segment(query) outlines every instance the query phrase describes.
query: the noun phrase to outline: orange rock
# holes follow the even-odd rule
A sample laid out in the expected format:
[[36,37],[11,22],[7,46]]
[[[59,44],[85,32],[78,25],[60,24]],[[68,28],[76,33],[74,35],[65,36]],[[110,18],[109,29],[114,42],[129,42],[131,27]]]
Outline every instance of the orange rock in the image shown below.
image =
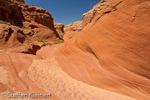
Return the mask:
[[81,31],[82,29],[82,21],[77,21],[71,24],[69,24],[64,27],[64,31],[66,32],[67,31]]
[[89,10],[88,12],[83,14],[82,17],[83,21],[82,22],[82,27],[84,28],[87,24],[92,22],[92,20],[94,17],[95,15],[96,17],[97,12],[98,12],[103,9],[107,7],[108,4],[112,1],[114,0],[100,0],[102,1],[98,3],[93,6],[93,9]]
[[78,31],[68,31],[70,30],[66,31],[64,37],[63,35],[63,39],[65,42],[72,38],[77,32],[78,34]]
[[15,53],[13,52],[18,53],[31,54],[35,55],[38,50],[42,47],[46,45],[42,42],[39,42],[35,41],[37,42],[32,42],[30,41],[29,43],[29,41],[25,43],[21,46],[10,48],[3,49],[3,51],[11,53]]
[[54,27],[59,35],[62,37],[63,37],[64,33],[64,24],[60,23],[56,23],[55,21],[54,26]]
[[[25,28],[21,29],[15,26],[11,26],[3,24],[0,24],[0,45],[5,45],[9,47],[14,46],[14,44],[21,45],[20,47],[4,50],[0,49],[0,66],[6,68],[8,71],[8,78],[9,80],[7,84],[0,84],[2,87],[6,86],[0,91],[10,91],[12,92],[17,91],[25,93],[35,92],[36,93],[44,93],[51,92],[54,100],[58,100],[59,98],[69,100],[74,99],[76,100],[81,99],[92,99],[98,100],[102,99],[115,100],[119,97],[120,100],[134,100],[133,98],[140,100],[150,100],[150,55],[150,33],[150,17],[150,0],[114,0],[102,9],[97,11],[92,18],[91,22],[86,25],[81,31],[66,31],[64,36],[65,44],[56,44],[51,46],[47,46],[42,48],[36,52],[37,56],[29,54],[20,54],[21,50],[25,53],[28,49],[21,47],[24,46],[29,48],[28,41],[20,42],[20,38],[22,40],[31,37],[36,40],[36,34],[31,35],[30,30],[32,30],[36,33],[38,37],[44,38],[48,40],[57,40],[55,29],[50,29],[47,27],[37,23],[31,21],[31,23],[25,21],[24,24]],[[19,53],[12,53],[18,50]],[[100,88],[104,89],[109,91],[100,90]],[[101,3],[105,3],[104,0],[102,0]],[[41,31],[46,34],[42,35]],[[41,46],[44,44],[36,44]],[[98,96],[103,93],[105,95]],[[111,97],[107,94],[111,94]],[[31,47],[33,50],[35,49]],[[65,71],[66,73],[62,72]],[[57,96],[60,98],[55,97]]]
[[17,1],[25,3],[24,0],[15,0]]
[[25,33],[28,38],[28,39],[32,40],[36,40],[37,41],[39,39],[41,39],[49,41],[57,42],[61,39],[60,38],[58,34],[54,28],[50,28],[42,25],[35,22],[30,23],[30,22],[24,21],[26,22],[23,22],[24,27],[23,30],[24,34]]
[[10,23],[15,25],[22,26],[22,20],[24,20],[23,13],[22,15],[21,8],[18,7],[18,5],[17,1],[11,0],[1,0],[0,3],[0,11],[1,15],[0,16],[0,20],[4,20],[10,22]]
[[33,22],[38,22],[36,23],[41,24],[50,28],[54,28],[54,25],[52,15],[46,10],[42,8],[29,5],[25,3],[24,4],[20,4],[19,7],[21,7],[22,11],[22,13],[26,21]]
[[7,91],[7,90],[4,84],[0,82],[0,92],[4,92]]
[[64,41],[68,41],[70,39],[78,32],[82,30],[82,21],[77,21],[71,24],[66,25],[64,28],[65,33],[64,38],[63,36]]
[[[42,8],[33,6],[27,4],[22,0],[1,0],[0,3],[0,14],[1,12],[0,19],[0,25],[2,28],[1,32],[0,33],[0,41],[1,41],[0,45],[1,47],[5,45],[5,49],[7,46],[8,48],[21,45],[24,43],[25,39],[28,39],[34,41],[39,39],[43,39],[48,41],[49,42],[57,42],[61,39],[60,38],[54,27],[53,19],[50,13]],[[15,25],[17,26],[12,26],[12,24]],[[6,26],[7,28],[7,29],[5,28]],[[22,34],[19,34],[20,33]]]
[[[8,77],[5,77],[3,76],[3,78],[7,78],[10,80],[6,83],[8,84],[4,84],[0,83],[0,88],[1,86],[0,93],[1,94],[0,99],[3,100],[4,98],[1,96],[10,92],[10,93],[15,94],[19,93],[23,94],[27,94],[29,96],[30,93],[41,94],[51,94],[51,98],[45,98],[48,100],[60,100],[59,98],[54,95],[53,94],[52,92],[50,93],[40,88],[35,84],[34,83],[30,78],[28,74],[28,69],[31,64],[32,64],[33,60],[38,60],[40,61],[41,59],[33,55],[17,53],[8,52],[6,53],[2,51],[0,51],[0,67],[7,69],[8,73],[3,73],[1,74],[6,76],[5,74],[7,74]],[[35,100],[35,98],[31,98],[29,97],[30,98],[25,98],[25,100]],[[6,97],[5,99],[8,100],[8,99],[12,100],[15,98],[8,98]],[[43,100],[43,98],[36,98],[38,100]],[[19,100],[23,98],[19,97],[16,99]]]
[[54,54],[58,63],[59,63],[62,69],[73,78],[91,85],[112,91],[122,94],[127,95],[136,99],[146,100],[150,100],[150,67],[149,69],[150,63],[150,33],[149,35],[150,28],[149,24],[150,24],[149,18],[150,14],[150,0],[143,0],[139,1],[135,0],[114,0],[105,8],[97,12],[97,14],[92,21],[92,22],[87,25],[81,32],[77,33],[61,47]]
[[4,24],[0,24],[0,30],[1,28],[0,37],[0,49],[2,47],[6,48],[7,46],[8,48],[22,45],[25,41],[26,40],[26,36],[20,28],[16,26],[11,26]]

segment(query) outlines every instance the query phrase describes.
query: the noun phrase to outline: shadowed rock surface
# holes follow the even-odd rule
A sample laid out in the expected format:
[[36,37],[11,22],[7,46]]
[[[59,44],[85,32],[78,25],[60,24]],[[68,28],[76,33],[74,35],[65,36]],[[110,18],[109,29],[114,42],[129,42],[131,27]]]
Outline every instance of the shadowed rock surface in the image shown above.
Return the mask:
[[[105,7],[97,11],[90,23],[88,22],[81,31],[68,31],[64,36],[64,44],[54,44],[51,46],[48,45],[44,47],[45,43],[37,43],[33,40],[39,37],[46,38],[50,41],[55,41],[59,40],[56,35],[58,35],[54,27],[50,27],[37,22],[31,22],[35,19],[30,18],[30,21],[23,22],[24,28],[22,28],[8,24],[0,24],[0,46],[6,49],[0,49],[0,95],[10,92],[13,93],[19,92],[27,94],[30,93],[37,93],[46,94],[50,93],[52,98],[48,98],[47,100],[150,100],[150,37],[150,1],[148,0],[114,0],[109,3],[107,3],[103,0],[93,7],[97,9],[97,6],[102,5],[102,3],[106,3]],[[28,98],[24,100],[44,100],[41,98],[38,99],[34,98]],[[5,99],[0,96],[0,100]],[[45,31],[43,30],[49,30],[49,33]],[[42,36],[42,32],[46,34]],[[37,55],[30,55],[35,53]],[[11,47],[13,48],[6,48]]]
[[[81,32],[77,33],[53,54],[58,62],[62,69],[72,77],[78,80],[91,85],[111,91],[126,95],[140,100],[150,100],[150,67],[149,69],[150,63],[150,44],[150,33],[149,35],[150,28],[149,24],[150,24],[149,18],[150,14],[150,0],[139,0],[141,1],[133,0],[115,0],[109,3],[107,7],[99,11],[90,24],[87,25]],[[40,50],[38,55],[42,54],[47,51]],[[51,55],[46,58],[50,59]],[[50,48],[47,52],[50,52]]]
[[53,19],[50,13],[42,8],[33,6],[27,4],[22,0],[1,0],[0,3],[0,26],[1,30],[0,35],[0,48],[4,47],[5,48],[9,47],[7,48],[13,47],[20,46],[26,41],[24,40],[38,41],[36,40],[41,39],[54,43],[52,42],[57,42],[61,39],[60,38],[54,27]]
[[4,47],[4,48],[8,47],[8,48],[22,45],[25,41],[26,39],[26,37],[21,28],[20,28],[16,26],[11,26],[4,24],[0,24],[0,31],[1,29],[0,36],[0,48]]
[[0,20],[3,20],[9,22],[14,25],[21,26],[23,26],[22,21],[23,19],[24,21],[23,13],[22,15],[21,8],[17,7],[19,6],[18,1],[8,0],[1,0],[0,3]]
[[36,23],[41,24],[50,28],[54,28],[54,25],[52,15],[46,10],[42,8],[34,6],[29,5],[25,3],[21,4],[19,4],[19,6],[22,10],[23,15],[26,21],[33,22],[38,22]]
[[59,35],[60,35],[61,38],[63,38],[64,33],[65,35],[64,30],[64,24],[60,23],[56,23],[55,21],[54,26],[54,27]]

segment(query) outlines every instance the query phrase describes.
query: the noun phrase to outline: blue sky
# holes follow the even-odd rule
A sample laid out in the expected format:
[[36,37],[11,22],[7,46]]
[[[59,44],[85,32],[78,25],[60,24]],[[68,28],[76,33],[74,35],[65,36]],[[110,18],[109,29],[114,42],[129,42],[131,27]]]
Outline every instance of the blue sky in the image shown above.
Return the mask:
[[53,18],[54,18],[54,22],[63,23],[65,25],[72,23],[76,21],[81,21],[82,19],[82,14],[88,12],[91,8],[92,10],[93,6],[99,2],[101,1],[99,0],[24,0],[26,3],[32,5],[37,6],[43,8],[47,10],[51,13]]

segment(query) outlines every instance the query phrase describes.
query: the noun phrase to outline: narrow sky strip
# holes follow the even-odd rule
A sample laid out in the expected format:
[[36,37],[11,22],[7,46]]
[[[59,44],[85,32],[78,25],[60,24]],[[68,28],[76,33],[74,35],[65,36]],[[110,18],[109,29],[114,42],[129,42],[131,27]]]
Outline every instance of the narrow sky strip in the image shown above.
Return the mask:
[[37,6],[43,8],[47,10],[51,13],[53,18],[54,18],[54,22],[63,23],[65,25],[72,23],[76,21],[81,21],[82,19],[82,14],[88,12],[91,8],[92,10],[93,6],[99,2],[101,1],[99,0],[24,0],[26,3],[32,5]]

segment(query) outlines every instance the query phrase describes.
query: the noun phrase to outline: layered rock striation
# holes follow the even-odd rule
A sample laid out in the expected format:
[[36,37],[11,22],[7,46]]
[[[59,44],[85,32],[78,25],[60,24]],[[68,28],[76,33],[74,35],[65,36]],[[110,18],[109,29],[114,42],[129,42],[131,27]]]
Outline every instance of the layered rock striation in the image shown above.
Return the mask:
[[111,1],[115,1],[113,0],[100,0],[102,1],[98,3],[93,6],[93,9],[89,10],[88,12],[83,14],[82,17],[83,22],[82,23],[82,27],[84,28],[88,23],[92,22],[92,20],[94,17],[94,15],[95,17],[97,13],[101,10],[107,7],[107,6]]
[[[21,11],[21,8],[18,7],[19,3],[18,5],[18,1],[13,0],[15,1],[9,0],[1,0],[0,3],[0,20],[3,20],[9,22],[14,25],[21,26],[23,26],[22,22],[24,19],[23,15]],[[23,3],[22,1],[21,3]]]
[[38,22],[36,23],[41,24],[50,28],[54,28],[54,25],[52,16],[48,11],[44,9],[39,7],[33,6],[23,3],[24,4],[19,4],[19,6],[22,10],[22,13],[26,21],[31,22]]
[[[150,73],[149,75],[150,70],[149,65],[150,67],[150,44],[150,33],[149,35],[150,28],[149,24],[150,24],[149,16],[150,16],[150,0],[139,0],[141,1],[133,0],[115,0],[110,3],[104,8],[97,12],[97,13],[93,18],[91,22],[79,32],[77,33],[63,45],[60,49],[55,52],[56,60],[60,65],[62,69],[72,77],[78,80],[94,86],[116,92],[122,94],[127,95],[136,99],[146,100],[150,100]],[[83,21],[84,24],[84,18]]]
[[[64,44],[60,44],[49,46],[42,47],[43,44],[38,44],[43,48],[36,52],[33,53],[37,55],[21,54],[22,52],[27,53],[35,51],[34,46],[29,48],[30,45],[26,45],[27,48],[23,48],[3,49],[0,50],[0,68],[1,76],[3,76],[0,80],[0,94],[9,92],[14,93],[17,91],[27,94],[32,92],[46,94],[51,92],[52,96],[51,100],[89,100],[99,100],[103,99],[108,100],[150,100],[150,54],[150,33],[149,35],[150,29],[150,0],[114,0],[109,3],[102,9],[97,11],[90,23],[89,23],[80,31],[67,31],[74,35],[66,35],[66,40]],[[33,36],[42,36],[40,32],[43,31],[47,27],[54,34],[55,30],[36,22],[31,22],[34,20],[23,22],[24,29],[17,26],[11,26],[9,22],[0,25],[1,30],[0,37],[0,45],[6,44],[6,46],[12,44],[21,44],[25,42]],[[104,0],[94,6],[95,7],[101,3],[105,3],[106,0]],[[43,36],[49,38],[49,32]],[[56,36],[52,37],[55,41]],[[15,50],[19,53],[14,53]]]
[[73,37],[76,33],[81,31],[82,29],[82,21],[77,21],[71,24],[66,25],[64,28],[65,34],[63,38],[66,42],[67,41]]
[[[42,8],[26,4],[23,0],[1,0],[0,3],[0,26],[2,29],[0,34],[1,36],[0,40],[1,42],[1,46],[3,46],[7,44],[15,44],[7,47],[11,47],[21,44],[20,43],[13,42],[7,43],[9,39],[8,38],[13,36],[14,34],[13,35],[14,31],[16,34],[16,38],[10,39],[14,41],[18,41],[18,28],[21,32],[21,33],[24,37],[23,42],[21,42],[22,45],[24,42],[24,40],[28,40],[35,41],[39,39],[43,39],[48,41],[51,42],[56,42],[60,40],[60,38],[54,26],[52,15],[46,10]],[[11,30],[13,30],[13,32],[9,32],[8,31],[9,35],[8,37],[6,33],[6,27],[10,27]],[[7,39],[4,38],[7,37]],[[4,46],[6,47],[8,46]]]

